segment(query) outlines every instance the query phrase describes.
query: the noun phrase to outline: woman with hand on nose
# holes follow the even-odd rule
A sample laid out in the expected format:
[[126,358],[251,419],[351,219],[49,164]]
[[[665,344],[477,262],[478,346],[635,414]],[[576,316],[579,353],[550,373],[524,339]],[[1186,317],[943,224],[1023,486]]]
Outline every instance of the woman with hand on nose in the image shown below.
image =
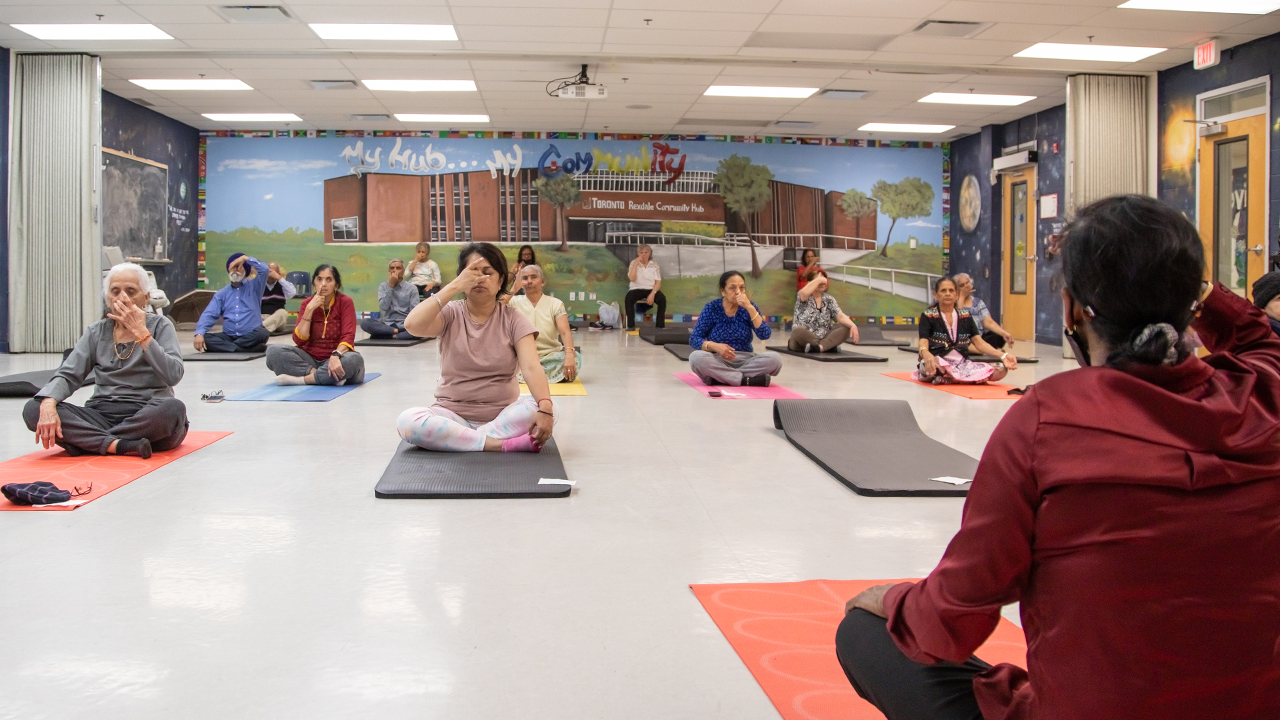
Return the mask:
[[[406,330],[414,335],[439,338],[441,378],[435,390],[436,405],[428,407],[412,407],[397,418],[397,431],[407,442],[428,450],[454,452],[539,452],[552,436],[554,413],[548,382],[538,357],[537,330],[524,315],[499,300],[508,293],[508,266],[502,251],[490,243],[470,243],[460,250],[458,276],[437,294],[419,304],[405,320]],[[520,397],[516,374],[518,369],[531,392],[531,397]],[[465,299],[444,302],[461,294]]]
[[354,304],[350,297],[341,292],[342,284],[339,269],[327,264],[320,264],[311,277],[315,294],[302,304],[293,337],[296,346],[272,345],[267,347],[266,363],[268,368],[277,374],[276,383],[282,385],[346,385],[363,383],[365,372],[363,357],[354,348],[354,338],[357,325]]
[[830,352],[838,349],[843,342],[852,337],[855,343],[859,340],[857,325],[843,313],[835,299],[827,293],[830,281],[825,271],[819,268],[809,272],[806,285],[799,290],[794,312],[794,325],[787,345],[792,351],[813,352]]
[[776,376],[781,368],[781,357],[774,352],[753,353],[752,336],[765,340],[771,338],[771,331],[759,310],[746,296],[744,276],[736,271],[727,271],[719,278],[719,288],[723,298],[710,302],[704,307],[690,336],[690,345],[695,348],[690,357],[691,369],[707,384],[720,384],[734,386],[769,386],[771,376]]

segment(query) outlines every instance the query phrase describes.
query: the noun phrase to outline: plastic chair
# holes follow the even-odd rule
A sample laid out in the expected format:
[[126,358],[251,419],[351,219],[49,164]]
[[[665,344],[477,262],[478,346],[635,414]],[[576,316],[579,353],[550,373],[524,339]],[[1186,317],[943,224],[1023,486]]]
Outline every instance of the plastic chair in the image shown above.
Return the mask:
[[296,290],[295,297],[300,298],[308,297],[311,293],[310,274],[305,271],[291,271],[286,274],[285,279],[290,283],[294,285]]

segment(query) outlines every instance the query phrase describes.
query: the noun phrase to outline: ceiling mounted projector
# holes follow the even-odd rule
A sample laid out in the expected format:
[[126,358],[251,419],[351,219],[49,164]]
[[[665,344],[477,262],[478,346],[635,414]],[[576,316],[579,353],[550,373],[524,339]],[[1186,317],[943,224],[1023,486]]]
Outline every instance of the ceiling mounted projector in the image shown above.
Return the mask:
[[547,83],[546,90],[549,95],[563,99],[576,100],[595,100],[607,98],[608,94],[605,86],[598,84],[591,83],[587,71],[587,64],[582,64],[579,74],[564,78],[555,79]]

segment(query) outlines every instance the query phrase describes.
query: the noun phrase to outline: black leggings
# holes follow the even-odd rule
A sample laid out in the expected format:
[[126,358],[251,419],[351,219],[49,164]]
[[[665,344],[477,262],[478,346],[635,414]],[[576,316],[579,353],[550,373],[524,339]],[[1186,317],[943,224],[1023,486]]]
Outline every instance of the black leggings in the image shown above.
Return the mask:
[[[646,299],[651,291],[642,289],[629,290],[624,299],[624,317],[627,329],[635,329],[635,310],[640,301]],[[665,320],[666,298],[660,290],[655,293],[655,302],[653,306],[655,310],[655,327],[660,328],[665,327]]]
[[992,666],[973,656],[962,664],[945,662],[929,665],[917,663],[902,653],[888,633],[886,620],[858,608],[847,614],[837,630],[835,642],[838,659],[855,691],[882,712],[888,720],[983,720],[973,690],[973,678]]

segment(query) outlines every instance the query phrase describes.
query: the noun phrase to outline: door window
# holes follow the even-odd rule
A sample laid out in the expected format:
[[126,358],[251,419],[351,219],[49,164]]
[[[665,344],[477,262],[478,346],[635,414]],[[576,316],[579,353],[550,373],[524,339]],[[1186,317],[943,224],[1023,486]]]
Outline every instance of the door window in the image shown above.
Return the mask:
[[1025,181],[1016,183],[1011,186],[1012,201],[1010,205],[1011,219],[1010,225],[1012,234],[1010,268],[1010,294],[1027,295],[1028,214],[1028,183]]
[[1215,246],[1214,269],[1215,279],[1241,296],[1245,296],[1247,289],[1248,242],[1248,138],[1217,142],[1215,149],[1215,176],[1214,229]]

